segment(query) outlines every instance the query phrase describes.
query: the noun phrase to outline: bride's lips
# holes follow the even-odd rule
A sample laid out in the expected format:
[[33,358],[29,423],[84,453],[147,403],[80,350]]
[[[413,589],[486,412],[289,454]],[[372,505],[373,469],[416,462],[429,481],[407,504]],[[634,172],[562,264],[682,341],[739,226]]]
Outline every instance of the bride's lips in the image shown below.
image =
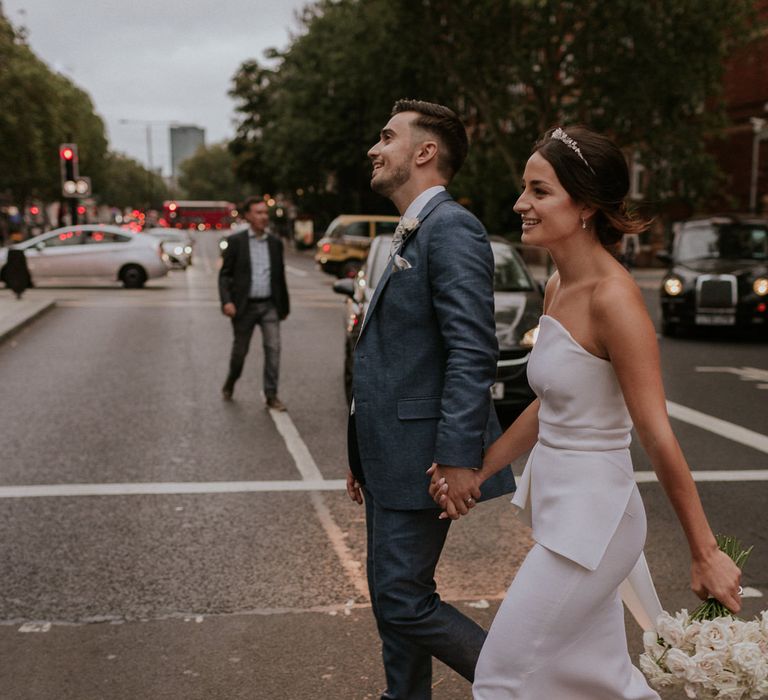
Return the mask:
[[530,217],[526,217],[522,219],[522,227],[525,231],[525,229],[529,229],[541,223],[540,219]]

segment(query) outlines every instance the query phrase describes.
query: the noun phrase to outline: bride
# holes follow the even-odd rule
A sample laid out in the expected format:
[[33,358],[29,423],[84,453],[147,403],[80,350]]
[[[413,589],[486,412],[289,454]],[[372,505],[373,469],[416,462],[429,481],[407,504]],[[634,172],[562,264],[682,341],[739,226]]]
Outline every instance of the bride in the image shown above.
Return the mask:
[[[538,340],[530,357],[527,376],[538,397],[487,451],[482,468],[475,473],[477,488],[490,476],[533,447],[513,502],[533,530],[534,545],[517,574],[495,618],[478,661],[473,689],[475,700],[619,700],[650,700],[659,698],[629,659],[619,587],[641,557],[646,533],[645,511],[635,482],[628,448],[633,424],[686,535],[691,555],[691,588],[701,597],[714,596],[735,613],[740,609],[738,567],[717,547],[687,464],[670,427],[661,378],[656,334],[637,285],[606,247],[618,242],[624,233],[638,233],[645,225],[627,216],[623,202],[630,182],[622,152],[606,138],[583,127],[551,129],[535,146],[525,168],[523,191],[514,208],[523,218],[523,243],[547,248],[558,268],[547,284]],[[449,518],[467,514],[474,500],[464,501],[433,473],[430,493]]]

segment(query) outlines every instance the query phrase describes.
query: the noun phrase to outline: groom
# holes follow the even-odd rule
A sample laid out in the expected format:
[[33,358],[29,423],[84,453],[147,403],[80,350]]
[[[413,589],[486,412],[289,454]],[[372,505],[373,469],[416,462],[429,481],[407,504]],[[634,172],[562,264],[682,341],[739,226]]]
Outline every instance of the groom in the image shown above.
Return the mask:
[[[392,247],[392,261],[379,282],[363,323],[354,356],[353,402],[349,425],[349,454],[348,495],[358,503],[365,502],[367,530],[367,573],[372,606],[381,639],[387,687],[382,700],[429,700],[433,655],[471,681],[486,633],[480,626],[440,599],[433,579],[451,520],[441,519],[428,490],[430,465],[437,464],[435,478],[445,477],[459,512],[466,513],[481,495],[471,484],[470,470],[481,467],[483,452],[501,433],[489,392],[495,379],[498,350],[495,332],[493,290],[494,260],[482,223],[452,199],[445,189],[464,161],[468,148],[466,131],[455,113],[443,106],[416,100],[399,100],[369,155],[373,166],[371,188],[392,200],[402,216]],[[514,491],[512,471],[505,469],[483,484],[483,499]]]

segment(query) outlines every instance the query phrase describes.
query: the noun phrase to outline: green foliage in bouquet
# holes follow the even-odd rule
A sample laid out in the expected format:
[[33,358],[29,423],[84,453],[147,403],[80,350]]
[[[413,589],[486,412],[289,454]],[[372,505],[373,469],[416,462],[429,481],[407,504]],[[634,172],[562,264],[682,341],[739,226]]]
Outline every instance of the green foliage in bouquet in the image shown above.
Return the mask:
[[[719,549],[728,555],[742,571],[748,558],[752,551],[753,546],[745,549],[740,541],[734,537],[722,535],[715,535]],[[709,598],[698,607],[691,613],[690,621],[696,621],[713,620],[719,617],[733,616],[732,612],[718,600],[714,598]]]

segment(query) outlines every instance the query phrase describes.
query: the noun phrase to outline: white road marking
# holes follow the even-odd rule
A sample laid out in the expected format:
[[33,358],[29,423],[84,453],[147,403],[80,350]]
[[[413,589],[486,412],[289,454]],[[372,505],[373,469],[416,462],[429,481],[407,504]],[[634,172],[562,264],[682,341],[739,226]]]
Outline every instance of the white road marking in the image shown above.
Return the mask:
[[[760,469],[753,469],[751,470],[708,470],[692,471],[693,481],[700,482],[737,482],[768,481],[768,470]],[[658,481],[654,471],[635,471],[635,480],[639,483],[648,483]]]
[[288,413],[271,410],[269,412],[280,434],[283,438],[289,452],[293,458],[297,468],[305,481],[323,481],[324,477],[318,468],[309,450],[300,435]]
[[713,366],[709,367],[696,367],[696,372],[715,373],[727,373],[736,375],[743,381],[765,382],[756,384],[756,389],[768,389],[768,370],[751,367],[743,367],[739,368],[723,366]]
[[285,270],[290,273],[296,276],[300,277],[304,277],[309,276],[307,272],[298,268],[296,268],[290,265],[285,265]]
[[690,424],[765,453],[768,453],[768,436],[756,432],[743,427],[675,403],[667,400],[667,409],[670,417]]
[[[336,523],[321,494],[314,490],[310,493],[310,499],[320,522],[341,563],[357,593],[364,601],[368,598],[368,588],[362,565],[352,554],[345,541],[346,535]],[[291,455],[304,481],[313,483],[324,482],[323,477],[288,413],[271,410],[269,412]],[[345,482],[341,480],[342,488],[345,488]]]
[[742,598],[754,598],[763,597],[763,593],[758,589],[748,586],[744,586],[742,594]]
[[345,480],[321,480],[301,480],[189,482],[110,483],[95,483],[0,486],[0,498],[69,497],[96,496],[164,495],[245,493],[336,491],[345,489]]

